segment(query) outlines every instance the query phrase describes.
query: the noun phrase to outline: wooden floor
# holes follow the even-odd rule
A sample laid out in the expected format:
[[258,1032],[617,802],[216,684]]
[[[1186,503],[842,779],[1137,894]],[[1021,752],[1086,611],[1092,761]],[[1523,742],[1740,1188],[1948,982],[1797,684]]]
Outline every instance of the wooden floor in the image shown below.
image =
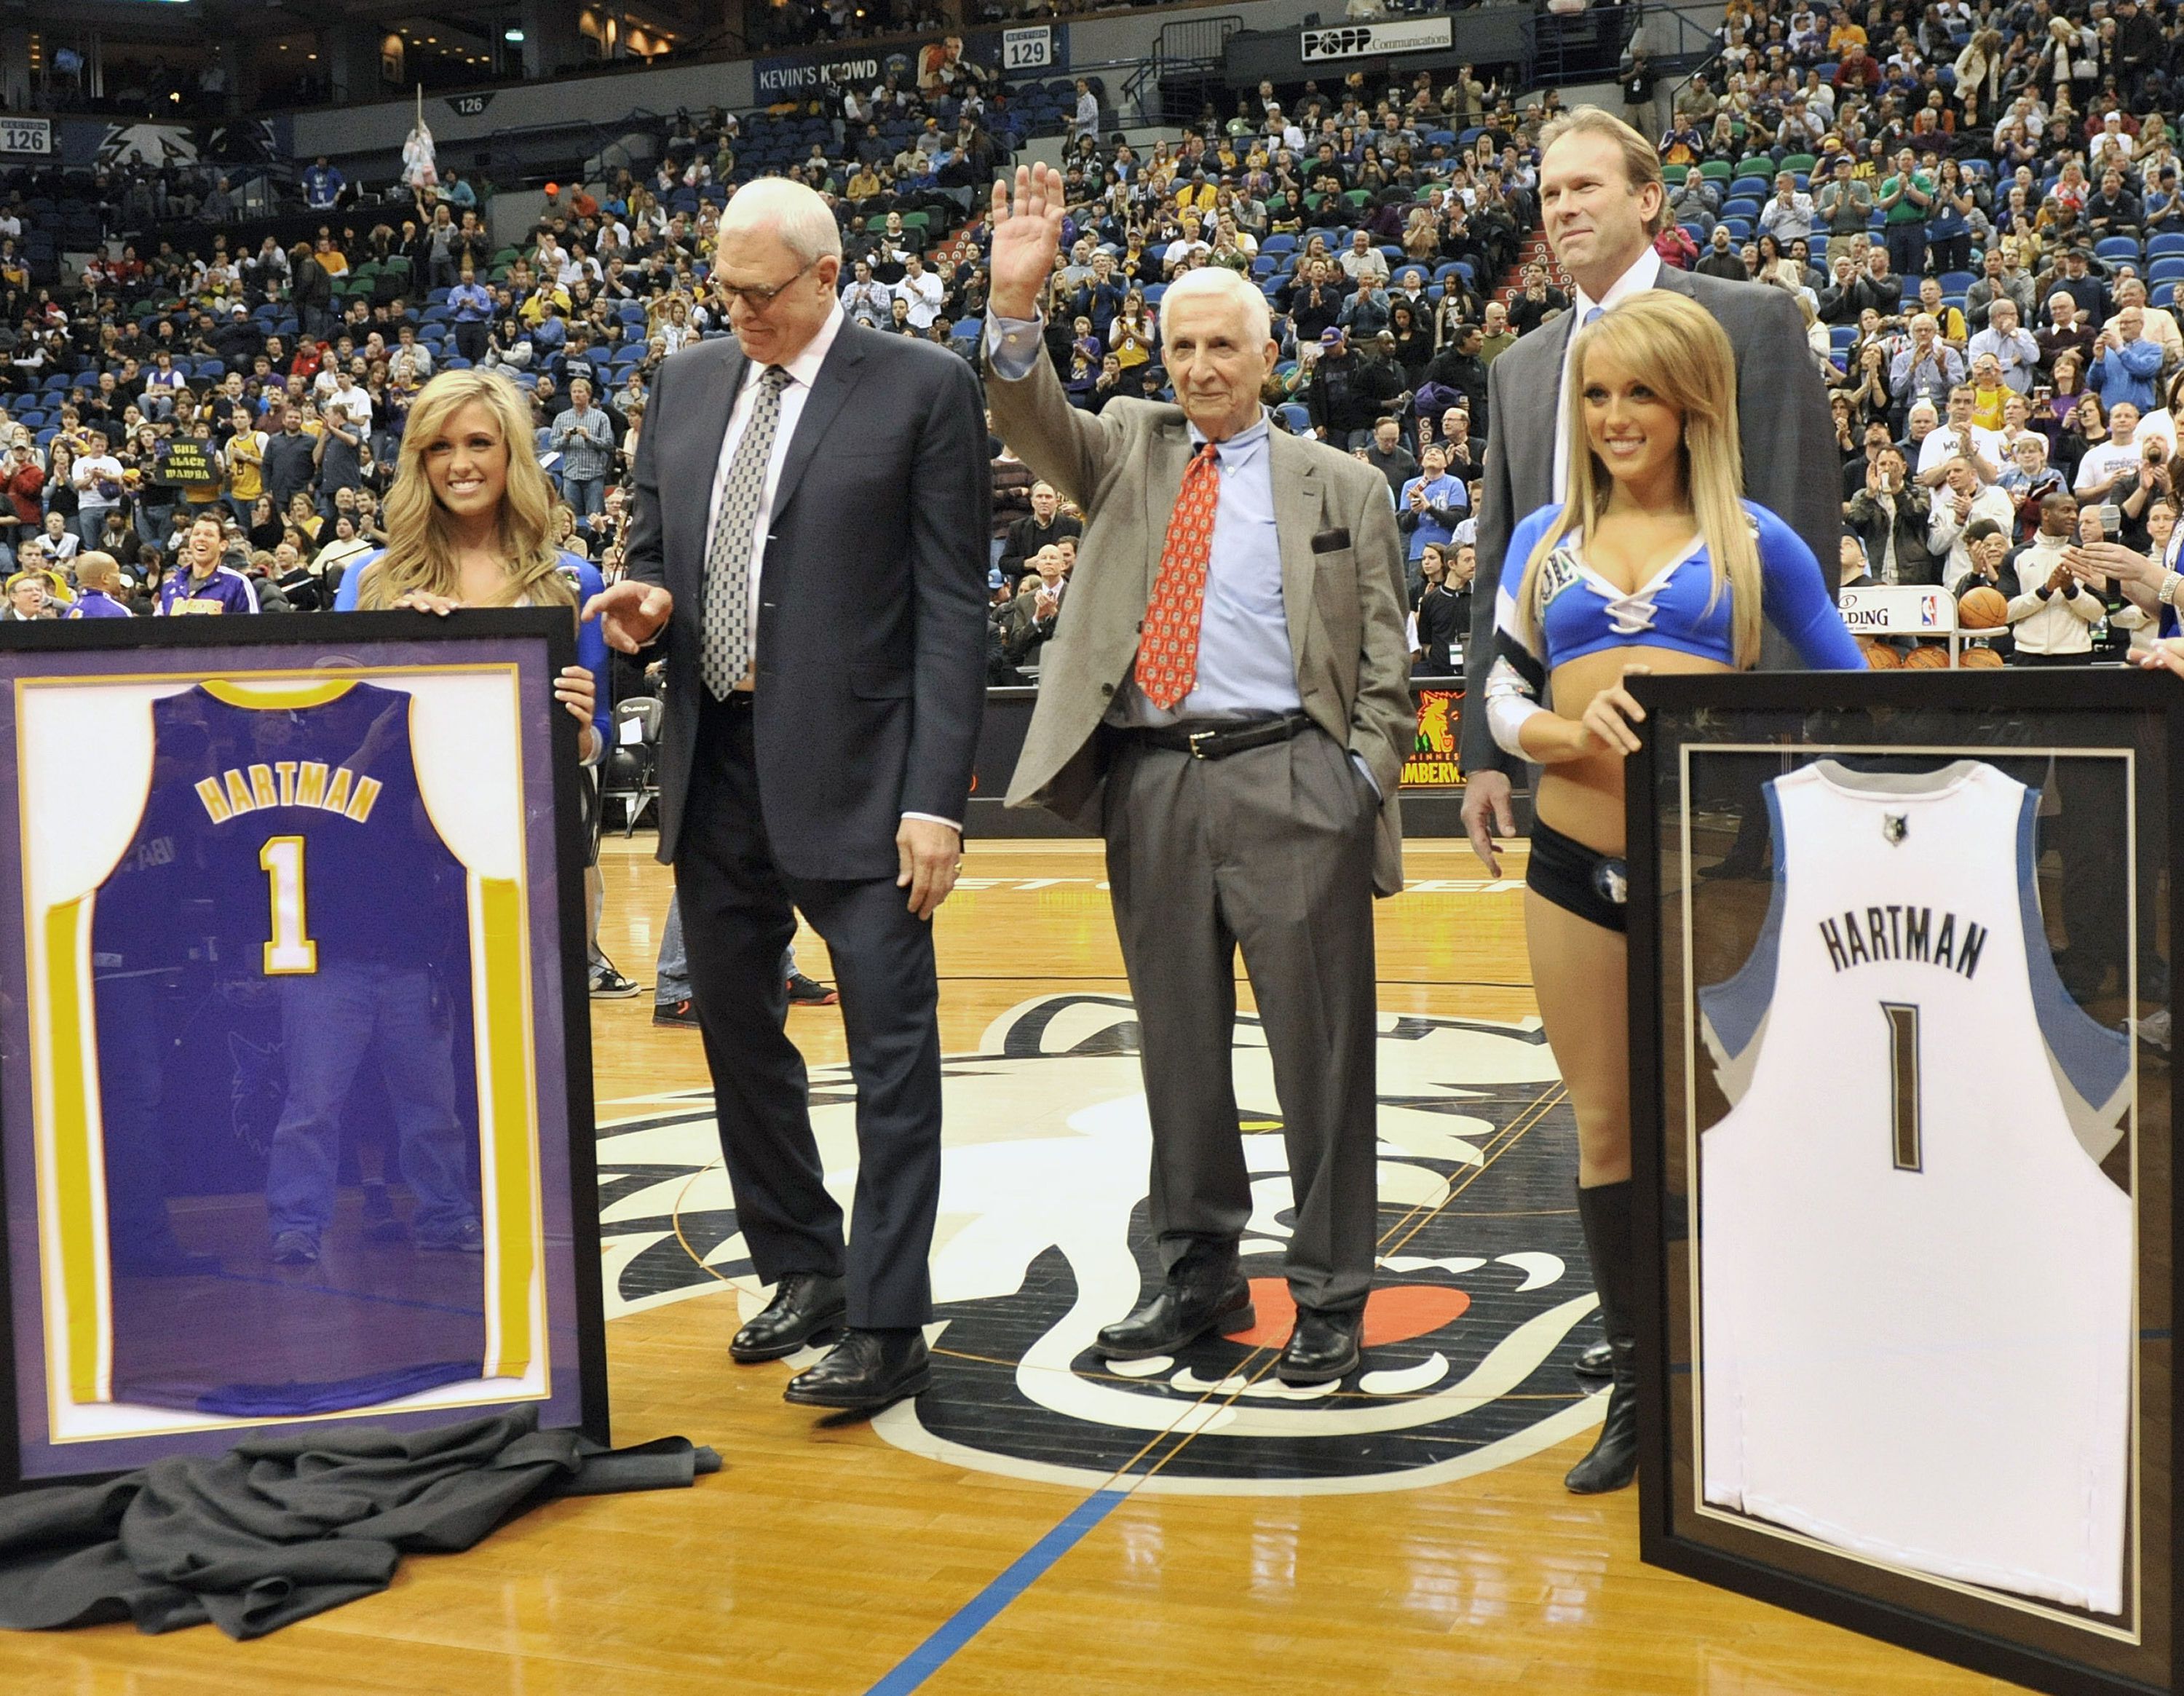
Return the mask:
[[[410,1560],[390,1591],[248,1646],[204,1629],[153,1639],[120,1627],[0,1640],[0,1692],[94,1696],[438,1691],[538,1695],[744,1691],[822,1696],[913,1688],[905,1660],[1089,1499],[1086,1487],[929,1458],[863,1424],[823,1426],[779,1400],[787,1366],[731,1367],[726,1343],[755,1292],[699,1243],[702,1266],[648,1294],[622,1273],[609,1336],[616,1440],[682,1433],[722,1451],[727,1470],[688,1492],[554,1504],[462,1557]],[[1635,1492],[1587,1500],[1566,1494],[1559,1477],[1590,1440],[1582,1430],[1538,1452],[1451,1482],[1350,1493],[1163,1492],[1184,1465],[1117,1476],[1118,1504],[1013,1600],[939,1662],[919,1688],[935,1693],[1183,1693],[1187,1695],[1490,1690],[1716,1696],[1998,1690],[2004,1687],[1640,1565]],[[1078,843],[978,843],[938,927],[947,1052],[974,1055],[1011,1012],[1044,998],[1125,994],[1095,852]],[[1514,1021],[1531,1014],[1517,886],[1489,884],[1466,848],[1412,843],[1407,893],[1378,906],[1383,1013]],[[593,1009],[602,1137],[704,1082],[695,1035],[652,1027],[649,998]],[[607,948],[646,984],[668,890],[643,839],[609,842]],[[793,1024],[815,1066],[842,1058],[841,1022],[833,1009],[799,1009]],[[950,1148],[998,1134],[955,1115],[992,1082],[967,1065],[950,1072]],[[946,1215],[941,1234],[953,1244],[984,1226]],[[824,948],[805,937],[802,965],[825,976]],[[1213,1443],[1175,1422],[1172,1443]],[[977,1364],[943,1354],[944,1374]]]

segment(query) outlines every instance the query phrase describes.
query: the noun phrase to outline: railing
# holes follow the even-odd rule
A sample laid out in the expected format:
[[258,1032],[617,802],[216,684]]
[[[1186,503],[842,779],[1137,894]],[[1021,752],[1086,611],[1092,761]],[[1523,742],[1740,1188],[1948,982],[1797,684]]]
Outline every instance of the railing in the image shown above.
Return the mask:
[[509,127],[494,131],[476,144],[486,173],[497,189],[539,186],[554,175],[565,174],[570,165],[601,153],[633,131],[644,131],[657,136],[664,132],[666,119],[649,108],[636,108],[621,119],[608,121],[572,119],[566,122]]
[[1615,80],[1625,46],[1640,25],[1641,6],[1606,7],[1595,5],[1578,13],[1557,14],[1540,8],[1533,19],[1531,61],[1519,70],[1524,85],[1533,87]]
[[1161,122],[1168,120],[1164,84],[1170,76],[1186,72],[1201,75],[1221,65],[1227,41],[1243,28],[1244,19],[1238,14],[1223,14],[1213,18],[1196,17],[1171,20],[1162,27],[1151,58],[1143,62],[1123,86],[1122,96],[1134,105],[1140,122]]

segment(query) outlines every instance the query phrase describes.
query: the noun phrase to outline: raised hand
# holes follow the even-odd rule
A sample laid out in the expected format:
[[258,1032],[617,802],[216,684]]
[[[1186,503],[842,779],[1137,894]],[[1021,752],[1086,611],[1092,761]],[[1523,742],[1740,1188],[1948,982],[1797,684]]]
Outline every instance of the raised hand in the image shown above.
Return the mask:
[[1016,169],[1012,197],[1008,177],[996,178],[992,192],[989,308],[997,316],[1028,320],[1038,315],[1040,297],[1060,248],[1064,209],[1063,181],[1060,173],[1043,163]]

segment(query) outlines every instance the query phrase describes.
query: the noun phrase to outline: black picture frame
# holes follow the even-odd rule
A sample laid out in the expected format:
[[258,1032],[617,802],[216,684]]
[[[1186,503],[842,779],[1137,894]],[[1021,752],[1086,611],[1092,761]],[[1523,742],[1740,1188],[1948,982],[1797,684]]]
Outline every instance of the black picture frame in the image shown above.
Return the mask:
[[2184,1526],[2176,1511],[2172,1481],[2184,1475],[2184,1382],[2169,1336],[2178,1243],[2184,1235],[2184,1190],[2169,1175],[2169,1133],[2184,1099],[2176,1071],[2139,1068],[2135,1110],[2162,1171],[2144,1190],[2134,1188],[2139,1249],[2138,1413],[2137,1652],[2045,1621],[2020,1631],[2011,1619],[2012,1599],[1988,1592],[1992,1606],[1897,1570],[1880,1582],[1854,1558],[1813,1543],[1791,1557],[1772,1558],[1768,1535],[1734,1536],[1702,1522],[1690,1465],[1701,1399],[1687,1338],[1700,1292],[1688,1237],[1698,1228],[1678,1138],[1703,1127],[1683,1122],[1669,1094],[1682,1059],[1683,965],[1666,954],[1669,854],[1663,837],[1686,748],[1768,742],[1790,764],[1842,742],[1842,725],[1914,725],[1936,745],[1953,724],[1964,756],[2008,753],[1994,730],[2111,720],[2122,743],[2148,731],[2160,738],[2138,778],[2165,781],[2165,803],[2152,809],[2165,837],[2157,863],[2173,899],[2184,878],[2184,690],[2172,676],[2121,669],[2075,668],[1957,672],[1703,674],[1633,677],[1631,689],[1646,710],[1640,750],[1627,760],[1630,1050],[1636,1321],[1640,1369],[1640,1552],[1645,1562],[1978,1671],[2064,1696],[2184,1690]]
[[[598,1273],[599,1232],[587,963],[586,839],[577,724],[551,694],[554,677],[577,662],[575,622],[566,610],[465,609],[442,618],[392,611],[319,617],[109,619],[0,624],[0,719],[14,729],[14,685],[97,668],[97,655],[129,656],[131,665],[181,678],[248,676],[250,671],[416,671],[492,661],[515,672],[519,757],[525,769],[523,853],[529,871],[532,1026],[553,1035],[556,1063],[534,1047],[536,1100],[551,1099],[566,1139],[539,1128],[540,1147],[554,1156],[540,1165],[546,1321],[571,1346],[550,1365],[546,1393],[511,1402],[471,1401],[459,1412],[387,1408],[313,1416],[308,1424],[270,1416],[175,1440],[171,1453],[216,1454],[242,1433],[255,1436],[347,1426],[410,1430],[535,1404],[543,1428],[574,1428],[603,1445],[611,1441],[603,1293]],[[12,1125],[6,1067],[0,1067],[0,1493],[108,1478],[156,1460],[159,1439],[137,1435],[123,1444],[82,1442],[80,1466],[25,1468],[25,1441],[52,1435],[25,1430],[18,1351],[37,1346],[18,1323],[19,1206],[10,1190]],[[22,866],[15,846],[0,843],[0,856],[16,886],[12,905],[22,906]],[[542,939],[554,948],[554,969],[536,959]],[[11,779],[20,780],[10,740],[5,757]],[[20,809],[11,798],[3,807],[12,824]],[[536,890],[544,870],[552,887]]]

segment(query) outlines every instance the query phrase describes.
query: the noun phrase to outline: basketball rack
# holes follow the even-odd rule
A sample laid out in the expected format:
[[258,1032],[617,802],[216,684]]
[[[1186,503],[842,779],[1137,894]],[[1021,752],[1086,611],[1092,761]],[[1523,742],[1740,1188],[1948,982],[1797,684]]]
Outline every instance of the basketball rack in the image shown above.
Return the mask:
[[[1957,669],[1964,637],[1960,626],[1955,599],[1944,587],[1933,585],[1878,585],[1842,587],[1837,603],[1845,624],[1854,637],[1910,637],[1947,639],[1949,668]],[[1972,637],[1979,641],[1993,633],[1982,631]]]

